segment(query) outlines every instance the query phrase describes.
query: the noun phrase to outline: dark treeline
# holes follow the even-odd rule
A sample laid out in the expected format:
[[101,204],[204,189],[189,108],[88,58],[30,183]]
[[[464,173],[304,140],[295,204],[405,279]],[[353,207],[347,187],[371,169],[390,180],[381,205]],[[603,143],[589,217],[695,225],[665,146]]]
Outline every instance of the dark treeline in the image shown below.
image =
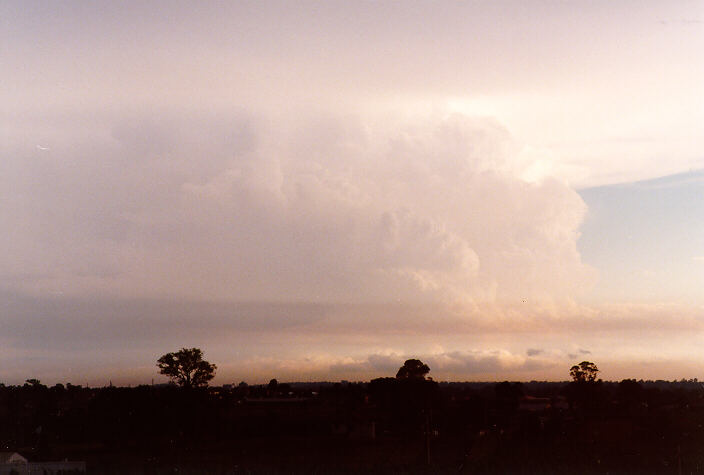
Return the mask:
[[86,460],[89,473],[164,473],[168,472],[209,473],[449,472],[454,473],[695,473],[704,471],[704,389],[696,380],[674,382],[625,380],[620,382],[589,381],[510,383],[438,383],[423,377],[380,378],[366,383],[278,383],[189,388],[172,385],[91,388],[71,385],[47,387],[32,379],[22,386],[0,386],[0,440],[4,451],[18,451],[31,460]]

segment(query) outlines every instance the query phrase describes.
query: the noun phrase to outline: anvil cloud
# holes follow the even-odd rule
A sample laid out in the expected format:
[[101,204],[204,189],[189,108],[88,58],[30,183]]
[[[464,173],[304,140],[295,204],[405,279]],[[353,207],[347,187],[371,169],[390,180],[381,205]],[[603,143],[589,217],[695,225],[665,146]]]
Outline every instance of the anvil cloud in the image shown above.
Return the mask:
[[[702,303],[695,281],[703,275],[697,228],[689,222],[704,212],[695,206],[671,222],[640,254],[613,254],[615,242],[627,250],[642,248],[623,239],[618,223],[628,222],[637,236],[655,202],[649,185],[630,203],[632,189],[608,186],[685,172],[678,189],[691,198],[703,165],[700,126],[703,120],[701,5],[687,2],[632,4],[603,2],[572,6],[539,1],[455,4],[214,2],[199,7],[173,2],[143,4],[6,2],[0,7],[3,74],[0,155],[0,307],[2,381],[15,382],[30,377],[144,382],[153,376],[156,357],[181,346],[200,346],[221,370],[216,381],[325,378],[364,378],[387,374],[406,357],[423,357],[439,378],[563,378],[574,355],[611,363],[617,378],[645,354],[664,376],[698,362],[692,335],[701,331]],[[623,214],[646,217],[628,221],[611,214],[616,195]],[[665,334],[669,342],[653,356],[649,345]],[[680,250],[660,257],[663,248]]]

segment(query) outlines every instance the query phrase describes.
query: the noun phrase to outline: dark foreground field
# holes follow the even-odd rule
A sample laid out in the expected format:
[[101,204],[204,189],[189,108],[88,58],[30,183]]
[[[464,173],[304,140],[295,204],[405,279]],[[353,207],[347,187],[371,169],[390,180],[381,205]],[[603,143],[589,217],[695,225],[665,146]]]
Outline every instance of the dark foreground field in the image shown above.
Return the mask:
[[384,378],[367,383],[317,383],[227,387],[186,390],[172,386],[121,388],[46,387],[38,383],[0,388],[0,440],[3,451],[17,451],[32,462],[69,459],[86,461],[88,473],[581,473],[704,473],[704,391],[698,382],[639,382],[628,380],[617,383],[441,383]]

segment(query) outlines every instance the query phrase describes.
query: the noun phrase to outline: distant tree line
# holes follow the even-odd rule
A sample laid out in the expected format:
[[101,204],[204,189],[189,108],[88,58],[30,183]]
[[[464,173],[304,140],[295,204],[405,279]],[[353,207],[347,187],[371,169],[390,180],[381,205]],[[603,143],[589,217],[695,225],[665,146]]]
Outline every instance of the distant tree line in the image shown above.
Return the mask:
[[208,388],[216,369],[197,348],[185,348],[158,359],[157,366],[175,384],[93,388],[58,384],[49,388],[34,378],[19,386],[0,386],[0,442],[5,450],[18,451],[31,460],[87,460],[89,471],[119,473],[160,473],[164,472],[223,473],[238,471],[254,473],[339,472],[562,473],[695,473],[704,470],[704,390],[698,380],[602,382],[596,364],[586,361],[570,367],[571,382],[435,382],[429,376],[432,368],[418,359],[408,359],[394,375],[362,383],[285,383],[273,379],[266,384],[236,384]]

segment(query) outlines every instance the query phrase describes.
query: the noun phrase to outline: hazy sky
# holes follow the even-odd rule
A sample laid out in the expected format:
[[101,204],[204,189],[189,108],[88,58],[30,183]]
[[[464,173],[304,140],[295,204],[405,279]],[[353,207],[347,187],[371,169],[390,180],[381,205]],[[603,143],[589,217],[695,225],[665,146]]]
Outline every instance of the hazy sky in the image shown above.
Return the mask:
[[30,2],[0,2],[0,318],[0,382],[17,383],[27,378],[95,384],[161,381],[154,362],[165,352],[198,345],[219,368],[216,382],[327,379],[363,380],[394,373],[407,357],[423,358],[436,380],[567,379],[569,366],[586,358],[597,363],[606,379],[703,377],[704,358],[704,93],[704,2],[521,1],[503,2]]

